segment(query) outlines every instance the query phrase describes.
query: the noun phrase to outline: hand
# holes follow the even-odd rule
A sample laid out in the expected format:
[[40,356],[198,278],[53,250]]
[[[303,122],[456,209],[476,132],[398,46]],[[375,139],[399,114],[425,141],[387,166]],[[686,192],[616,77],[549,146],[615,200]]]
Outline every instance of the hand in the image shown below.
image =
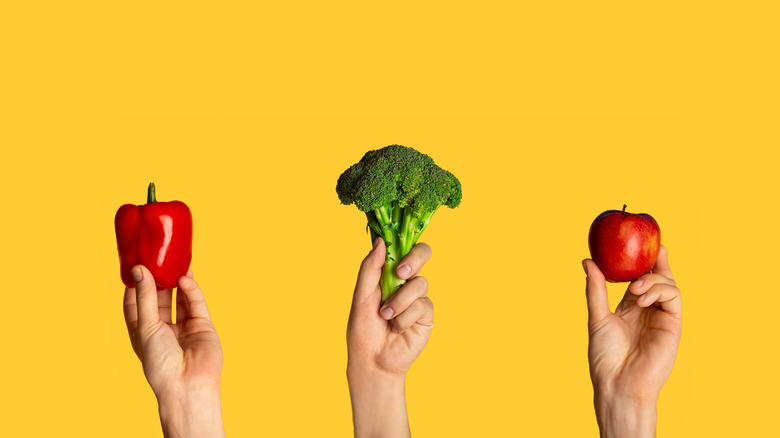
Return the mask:
[[622,300],[614,313],[610,312],[605,278],[595,263],[589,259],[582,261],[588,277],[586,292],[589,315],[589,355],[590,372],[595,394],[594,400],[602,436],[655,436],[656,406],[661,389],[671,373],[681,336],[681,295],[668,264],[667,248],[661,246],[657,260],[652,272],[644,275],[630,284]]
[[406,373],[427,344],[433,327],[433,304],[427,295],[428,282],[418,274],[431,255],[431,248],[423,243],[417,244],[408,255],[401,260],[396,271],[399,277],[408,280],[385,304],[381,304],[380,276],[386,253],[384,241],[377,237],[373,249],[362,262],[354,294],[347,331],[348,357],[347,374],[351,393],[356,437],[401,437],[410,435],[404,396],[404,385]]
[[222,351],[220,341],[210,317],[202,291],[194,279],[192,271],[179,279],[176,325],[171,322],[172,290],[157,290],[153,277],[145,267],[137,265],[132,270],[136,288],[126,288],[124,296],[124,308],[125,318],[132,345],[143,366],[144,373],[158,400],[163,428],[166,437],[224,436],[219,395],[222,366]]

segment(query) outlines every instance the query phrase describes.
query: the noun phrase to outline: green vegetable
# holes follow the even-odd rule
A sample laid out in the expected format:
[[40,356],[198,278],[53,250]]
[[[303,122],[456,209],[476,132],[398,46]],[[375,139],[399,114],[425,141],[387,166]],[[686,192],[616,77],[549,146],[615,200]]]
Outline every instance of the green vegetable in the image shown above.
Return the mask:
[[387,252],[380,283],[383,303],[406,282],[395,275],[397,265],[410,251],[428,225],[432,216],[440,206],[445,205],[453,209],[459,205],[462,197],[461,184],[455,176],[437,166],[430,157],[411,148],[398,145],[391,145],[384,148],[367,152],[360,161],[349,168],[339,177],[336,188],[340,201],[346,205],[354,203],[358,209],[366,213],[372,241],[381,236],[385,241]]

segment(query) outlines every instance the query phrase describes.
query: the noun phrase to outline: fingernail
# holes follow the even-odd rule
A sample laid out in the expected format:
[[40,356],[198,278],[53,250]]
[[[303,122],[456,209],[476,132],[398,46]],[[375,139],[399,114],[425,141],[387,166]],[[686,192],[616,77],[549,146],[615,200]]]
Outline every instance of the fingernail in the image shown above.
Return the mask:
[[641,287],[643,285],[644,281],[644,279],[640,279],[636,281],[635,282],[636,287]]
[[392,330],[394,333],[398,334],[400,333],[398,329],[395,325],[393,325]]
[[389,319],[394,315],[394,311],[390,306],[386,306],[380,310],[380,316],[381,316],[385,319]]
[[374,240],[373,249],[375,249],[377,248],[381,238],[378,237]]
[[585,259],[584,261],[583,259],[582,264],[583,268],[585,273],[586,273],[587,276],[588,273],[586,263]]
[[140,283],[143,279],[143,274],[140,268],[136,267],[135,267],[131,269],[131,273],[135,283]]
[[410,266],[408,265],[402,265],[397,269],[397,273],[400,279],[405,279],[410,275],[412,270]]

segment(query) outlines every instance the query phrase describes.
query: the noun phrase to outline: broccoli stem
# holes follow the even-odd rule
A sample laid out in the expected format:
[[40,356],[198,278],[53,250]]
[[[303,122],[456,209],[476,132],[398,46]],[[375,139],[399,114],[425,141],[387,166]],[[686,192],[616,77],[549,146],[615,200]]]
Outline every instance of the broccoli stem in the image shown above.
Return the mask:
[[398,278],[395,272],[399,263],[411,250],[417,242],[421,234],[427,227],[435,211],[429,213],[418,219],[414,217],[410,208],[399,207],[394,202],[382,206],[374,211],[367,212],[368,226],[373,241],[376,237],[381,236],[385,242],[387,255],[383,267],[380,282],[383,303],[393,295],[406,281]]
[[[403,257],[400,253],[398,242],[396,241],[387,247],[387,256],[382,269],[382,273],[380,281],[380,288],[382,292],[382,303],[386,302],[406,281],[398,278],[395,272],[399,262]],[[387,239],[385,239],[387,245],[388,245]]]
[[[395,270],[401,259],[409,252],[403,253],[405,244],[402,244],[401,235],[404,209],[398,207],[393,203],[389,203],[371,212],[367,212],[368,224],[371,234],[373,240],[380,235],[385,242],[386,250],[386,256],[380,280],[380,286],[382,293],[382,301],[383,303],[393,295],[406,281],[397,277]],[[404,241],[408,240],[404,237]]]

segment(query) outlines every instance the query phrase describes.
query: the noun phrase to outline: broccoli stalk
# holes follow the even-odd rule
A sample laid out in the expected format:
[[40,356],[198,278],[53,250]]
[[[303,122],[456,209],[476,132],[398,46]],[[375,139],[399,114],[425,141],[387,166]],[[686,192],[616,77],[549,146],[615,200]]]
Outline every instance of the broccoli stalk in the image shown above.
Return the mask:
[[411,250],[427,227],[433,215],[442,204],[455,208],[461,200],[461,187],[459,181],[450,173],[436,166],[431,158],[411,148],[397,145],[392,145],[381,149],[366,153],[359,163],[355,164],[342,174],[337,184],[337,192],[343,204],[355,203],[358,208],[366,213],[372,241],[381,236],[385,242],[387,253],[380,282],[383,303],[406,282],[396,276],[395,271],[398,264]]
[[434,212],[427,213],[420,219],[413,216],[411,208],[398,206],[394,201],[366,214],[372,242],[381,235],[385,243],[387,253],[380,281],[380,287],[382,291],[382,303],[396,292],[406,281],[399,278],[395,273],[399,262],[408,254],[417,242],[421,233],[425,230]]

